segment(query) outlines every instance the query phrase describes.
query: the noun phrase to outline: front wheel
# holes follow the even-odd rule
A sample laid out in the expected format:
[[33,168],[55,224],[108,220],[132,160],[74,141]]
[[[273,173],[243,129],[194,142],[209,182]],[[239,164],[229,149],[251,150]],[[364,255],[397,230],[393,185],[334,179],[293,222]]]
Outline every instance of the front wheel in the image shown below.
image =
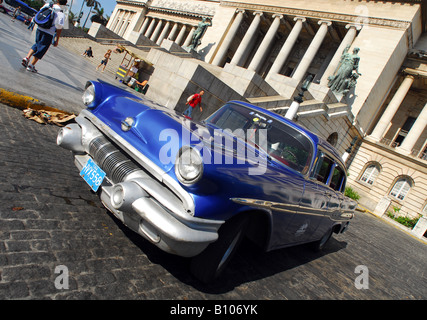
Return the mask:
[[222,226],[218,232],[219,236],[217,241],[211,244],[200,254],[192,259],[191,266],[191,272],[196,278],[205,283],[211,282],[220,276],[235,253],[245,234],[248,221],[245,217],[236,217],[238,218],[233,218]]
[[330,239],[332,235],[333,231],[332,227],[331,229],[326,232],[321,239],[315,242],[313,242],[313,250],[317,252],[323,250],[327,243]]

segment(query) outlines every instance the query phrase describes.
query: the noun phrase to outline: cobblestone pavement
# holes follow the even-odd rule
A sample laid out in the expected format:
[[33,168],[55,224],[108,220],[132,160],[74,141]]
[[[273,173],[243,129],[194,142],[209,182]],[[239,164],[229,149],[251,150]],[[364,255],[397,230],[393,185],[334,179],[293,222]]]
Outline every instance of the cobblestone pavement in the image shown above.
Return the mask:
[[[60,38],[59,46],[55,47],[51,46],[46,54],[37,64],[38,74],[30,73],[21,65],[21,61],[27,54],[34,42],[36,31],[31,32],[22,22],[18,21],[12,23],[7,15],[0,13],[0,62],[2,73],[0,80],[0,88],[37,99],[45,104],[65,111],[78,113],[82,109],[81,100],[81,95],[87,81],[96,79],[118,85],[118,82],[110,72],[96,72],[96,62],[99,62],[104,53],[97,53],[96,60],[83,57],[80,54],[85,50],[86,42],[75,39]],[[111,71],[113,67],[117,68],[121,55],[115,54],[114,59],[109,65]],[[105,52],[109,48],[115,48],[106,46]],[[82,50],[79,55],[76,50]]]
[[[58,127],[42,125],[24,118],[19,110],[0,105],[0,299],[177,299],[181,300],[204,299],[279,299],[427,299],[427,245],[370,214],[358,213],[347,232],[332,239],[323,253],[312,253],[306,245],[264,253],[245,242],[220,281],[210,286],[201,285],[188,273],[189,260],[164,253],[124,227],[104,209],[96,196],[79,176],[69,152],[55,145]],[[63,279],[66,266],[69,275],[68,290]]]

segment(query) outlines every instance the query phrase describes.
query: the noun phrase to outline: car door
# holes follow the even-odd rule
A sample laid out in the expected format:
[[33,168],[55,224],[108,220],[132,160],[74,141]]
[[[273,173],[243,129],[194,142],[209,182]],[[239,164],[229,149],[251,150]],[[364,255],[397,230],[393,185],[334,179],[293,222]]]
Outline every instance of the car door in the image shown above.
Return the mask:
[[344,187],[345,183],[345,172],[343,168],[336,162],[331,157],[327,156],[332,165],[330,167],[329,177],[326,181],[323,186],[324,193],[327,202],[326,209],[324,212],[324,218],[319,226],[314,241],[320,237],[330,230],[333,226],[335,224],[343,219],[342,217],[344,201],[344,196],[341,191]]
[[316,237],[319,232],[319,227],[325,218],[325,211],[327,210],[328,202],[328,194],[326,193],[322,184],[316,180],[312,179],[307,179],[304,191],[297,214],[294,217],[292,222],[293,238],[294,242],[304,242]]
[[313,167],[313,169],[306,181],[304,192],[300,204],[299,209],[290,226],[292,228],[293,242],[305,242],[317,238],[322,231],[320,227],[325,224],[325,216],[328,209],[328,205],[330,197],[326,184],[328,181],[334,162],[332,158],[328,157],[324,151],[318,150]]

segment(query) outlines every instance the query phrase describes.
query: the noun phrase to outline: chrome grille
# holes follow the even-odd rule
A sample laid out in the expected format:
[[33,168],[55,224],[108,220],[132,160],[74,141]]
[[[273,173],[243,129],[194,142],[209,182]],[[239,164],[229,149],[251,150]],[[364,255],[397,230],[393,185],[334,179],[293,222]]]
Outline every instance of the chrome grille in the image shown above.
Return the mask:
[[139,170],[138,166],[124,155],[121,151],[116,148],[108,139],[103,136],[101,136],[94,139],[90,142],[89,149],[90,154],[94,160],[114,183],[118,183],[124,180],[127,175],[135,171]]

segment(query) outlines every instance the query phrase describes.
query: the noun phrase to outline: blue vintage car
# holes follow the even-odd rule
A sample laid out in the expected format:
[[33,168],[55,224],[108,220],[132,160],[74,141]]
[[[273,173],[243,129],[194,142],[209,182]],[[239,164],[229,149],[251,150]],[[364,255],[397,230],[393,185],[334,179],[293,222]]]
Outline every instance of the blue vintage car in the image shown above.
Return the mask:
[[73,122],[58,132],[57,144],[72,151],[79,173],[100,197],[105,207],[130,228],[166,252],[192,258],[191,270],[196,277],[205,282],[211,281],[220,275],[245,235],[267,251],[309,242],[320,250],[334,233],[344,232],[353,216],[356,203],[342,194],[346,183],[346,170],[340,156],[331,145],[306,129],[270,111],[240,101],[230,101],[203,122],[190,121],[180,113],[161,106],[111,85],[98,82],[88,82],[83,98],[86,107]]

